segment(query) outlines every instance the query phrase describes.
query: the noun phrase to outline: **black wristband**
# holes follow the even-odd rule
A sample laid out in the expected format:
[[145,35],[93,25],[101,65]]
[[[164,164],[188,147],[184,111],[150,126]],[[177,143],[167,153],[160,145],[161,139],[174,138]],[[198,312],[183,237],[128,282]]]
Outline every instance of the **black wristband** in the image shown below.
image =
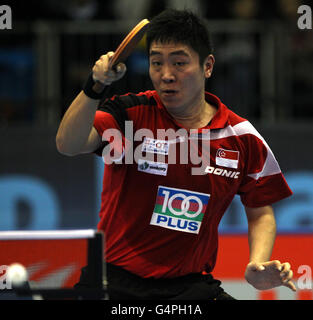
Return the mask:
[[88,97],[92,99],[101,100],[104,96],[107,90],[105,90],[109,87],[99,83],[98,83],[93,80],[92,74],[91,72],[87,80],[84,85],[83,90],[83,91]]

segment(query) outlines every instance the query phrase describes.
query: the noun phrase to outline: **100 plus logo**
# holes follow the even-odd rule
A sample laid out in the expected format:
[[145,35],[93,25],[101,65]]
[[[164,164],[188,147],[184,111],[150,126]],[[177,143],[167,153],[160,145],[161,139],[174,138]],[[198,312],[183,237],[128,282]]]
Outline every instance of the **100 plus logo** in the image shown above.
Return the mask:
[[201,224],[206,210],[210,195],[202,193],[179,189],[159,186],[153,214],[151,219],[150,224],[173,230],[198,234],[200,230]]

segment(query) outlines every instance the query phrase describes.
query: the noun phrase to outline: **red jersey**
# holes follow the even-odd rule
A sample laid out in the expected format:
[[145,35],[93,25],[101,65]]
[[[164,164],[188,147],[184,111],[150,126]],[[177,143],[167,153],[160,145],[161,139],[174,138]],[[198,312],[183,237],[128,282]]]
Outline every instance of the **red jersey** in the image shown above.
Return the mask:
[[[103,102],[96,113],[94,126],[101,137],[109,128],[114,128],[123,134],[124,148],[127,142],[132,142],[134,161],[126,161],[125,151],[120,162],[105,165],[101,208],[98,228],[106,234],[106,261],[143,277],[174,277],[203,271],[211,272],[215,265],[218,247],[218,227],[220,220],[236,194],[240,195],[242,203],[248,207],[259,207],[272,204],[292,194],[282,174],[279,166],[270,148],[261,136],[251,124],[231,111],[214,95],[206,92],[206,101],[217,107],[217,113],[206,127],[195,130],[185,130],[187,135],[172,139],[160,137],[160,129],[176,131],[185,129],[167,112],[155,90],[141,93],[116,96]],[[178,159],[181,155],[180,151],[186,147],[186,139],[189,147],[188,159]],[[131,121],[134,136],[129,138],[125,125],[126,120]],[[135,135],[142,128],[149,130],[153,136]],[[197,155],[203,160],[200,164],[190,159]],[[97,150],[98,155],[103,150]],[[144,155],[150,155],[149,160]],[[175,156],[171,157],[175,150]]]

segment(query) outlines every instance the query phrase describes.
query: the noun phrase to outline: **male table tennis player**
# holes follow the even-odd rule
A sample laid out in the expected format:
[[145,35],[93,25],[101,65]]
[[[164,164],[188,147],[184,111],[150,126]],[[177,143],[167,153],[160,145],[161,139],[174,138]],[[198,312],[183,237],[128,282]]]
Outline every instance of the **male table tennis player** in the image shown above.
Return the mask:
[[[112,128],[120,130],[125,143],[125,121],[132,121],[134,133],[143,127],[153,132],[155,136],[135,141],[133,147],[141,146],[142,154],[155,156],[163,154],[165,161],[144,161],[137,160],[127,164],[122,160],[105,165],[99,227],[105,233],[108,286],[110,299],[235,299],[224,291],[219,280],[213,278],[218,246],[218,223],[236,194],[240,196],[246,212],[248,224],[249,258],[245,272],[245,279],[254,287],[261,290],[270,289],[281,285],[296,290],[292,280],[293,273],[289,263],[270,259],[276,233],[275,218],[271,204],[292,194],[268,145],[249,122],[231,111],[214,95],[205,91],[205,81],[211,77],[215,60],[208,31],[198,17],[189,12],[168,9],[152,19],[147,31],[147,47],[149,54],[149,73],[155,90],[137,94],[129,93],[111,98],[105,97],[106,88],[113,82],[122,78],[126,71],[126,66],[122,63],[114,70],[108,68],[108,63],[112,57],[112,52],[103,55],[95,64],[82,92],[76,97],[62,119],[56,138],[58,151],[71,156],[83,153],[101,153],[108,143],[102,139],[104,132]],[[179,148],[181,140],[172,143],[157,136],[158,129],[186,130],[191,144],[191,135],[210,140],[210,150],[200,150],[209,160],[202,174],[192,174],[195,164],[167,163],[174,148]],[[88,272],[84,269],[79,285],[88,287]],[[103,91],[98,93],[93,90],[95,81],[101,82]]]

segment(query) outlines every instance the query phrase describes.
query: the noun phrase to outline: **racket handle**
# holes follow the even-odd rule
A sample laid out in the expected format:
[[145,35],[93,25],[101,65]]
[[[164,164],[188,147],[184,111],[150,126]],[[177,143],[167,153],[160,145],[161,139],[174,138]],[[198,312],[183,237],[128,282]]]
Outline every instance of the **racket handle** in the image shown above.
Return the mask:
[[110,71],[110,69],[116,72],[117,72],[117,66],[118,64],[111,65],[109,62],[108,68]]

